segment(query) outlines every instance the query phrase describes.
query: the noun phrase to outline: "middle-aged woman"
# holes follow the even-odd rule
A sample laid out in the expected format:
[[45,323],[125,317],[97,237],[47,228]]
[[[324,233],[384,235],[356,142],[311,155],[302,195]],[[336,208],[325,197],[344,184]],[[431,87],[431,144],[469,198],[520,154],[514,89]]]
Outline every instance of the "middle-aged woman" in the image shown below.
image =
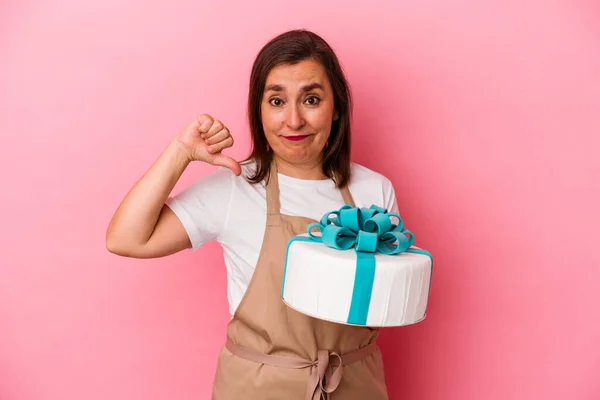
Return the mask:
[[[156,161],[127,194],[111,220],[107,233],[107,248],[117,255],[140,258],[162,257],[189,248],[196,250],[212,239],[218,241],[223,248],[228,280],[228,298],[232,317],[227,329],[227,339],[219,357],[213,390],[213,400],[260,399],[318,399],[371,400],[388,399],[381,353],[375,343],[378,333],[376,329],[338,324],[316,319],[290,309],[281,300],[281,285],[287,243],[292,236],[306,233],[308,224],[345,204],[362,207],[376,204],[398,213],[393,187],[386,177],[350,161],[350,124],[351,104],[349,87],[334,51],[320,36],[306,30],[294,30],[275,37],[259,51],[251,72],[248,106],[252,151],[248,159],[240,163],[221,152],[233,144],[233,138],[224,124],[212,116],[202,114],[174,138]],[[199,180],[178,194],[170,196],[174,186],[188,165],[196,160],[221,167],[217,171]],[[372,136],[377,132],[361,132]]]

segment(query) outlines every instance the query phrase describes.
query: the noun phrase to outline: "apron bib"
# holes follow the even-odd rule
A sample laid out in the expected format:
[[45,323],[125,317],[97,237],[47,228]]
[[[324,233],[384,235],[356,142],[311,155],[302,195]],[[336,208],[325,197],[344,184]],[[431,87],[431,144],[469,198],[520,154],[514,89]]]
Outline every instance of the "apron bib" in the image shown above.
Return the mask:
[[[256,267],[248,287],[227,328],[227,341],[219,356],[213,388],[212,400],[272,399],[301,400],[388,400],[384,376],[382,357],[375,341],[380,331],[367,327],[349,326],[316,319],[300,313],[286,306],[281,298],[281,289],[287,244],[293,236],[307,232],[308,225],[317,221],[304,217],[280,214],[279,186],[276,165],[272,162],[266,187],[267,217],[264,238]],[[341,192],[346,203],[355,206],[348,188],[344,187]]]

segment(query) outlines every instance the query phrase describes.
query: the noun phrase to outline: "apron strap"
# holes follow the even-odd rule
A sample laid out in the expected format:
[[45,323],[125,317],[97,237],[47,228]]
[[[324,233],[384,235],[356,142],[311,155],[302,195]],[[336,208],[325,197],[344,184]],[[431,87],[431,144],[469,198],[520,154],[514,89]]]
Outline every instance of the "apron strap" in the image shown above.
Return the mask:
[[269,172],[269,177],[266,186],[267,213],[269,215],[280,215],[280,198],[279,191],[278,174],[276,164],[274,158],[270,165]]
[[341,189],[341,193],[343,197],[345,204],[348,204],[352,206],[352,207],[356,207],[352,196],[349,190],[348,185],[347,185],[342,188]]

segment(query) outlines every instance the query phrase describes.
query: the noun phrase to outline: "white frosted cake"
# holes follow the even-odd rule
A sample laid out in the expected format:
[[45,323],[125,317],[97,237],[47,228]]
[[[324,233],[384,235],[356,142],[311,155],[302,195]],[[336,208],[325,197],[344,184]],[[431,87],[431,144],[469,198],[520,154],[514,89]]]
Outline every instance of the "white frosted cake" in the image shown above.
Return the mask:
[[[346,249],[335,248],[325,244],[321,236],[307,235],[296,236],[289,242],[282,286],[282,299],[290,307],[300,312],[316,318],[344,324],[374,327],[389,327],[413,324],[424,319],[428,301],[433,262],[431,255],[426,251],[412,246],[413,235],[393,225],[397,232],[410,234],[410,243],[404,243],[406,248],[396,253],[384,254],[377,251],[355,251],[357,246],[345,245]],[[323,232],[328,224],[334,225],[325,216],[319,229]],[[333,236],[340,235],[340,228],[332,226]],[[387,242],[391,242],[388,235]]]

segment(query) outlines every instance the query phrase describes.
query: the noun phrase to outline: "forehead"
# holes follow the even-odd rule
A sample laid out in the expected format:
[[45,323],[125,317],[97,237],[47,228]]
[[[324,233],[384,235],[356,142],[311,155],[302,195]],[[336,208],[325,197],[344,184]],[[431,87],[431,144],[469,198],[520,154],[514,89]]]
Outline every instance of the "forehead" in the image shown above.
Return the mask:
[[307,84],[318,83],[322,85],[327,89],[330,88],[329,81],[324,68],[319,62],[312,60],[304,60],[295,64],[284,64],[273,68],[268,74],[266,82],[266,86],[271,85],[280,85],[287,89],[293,89]]

